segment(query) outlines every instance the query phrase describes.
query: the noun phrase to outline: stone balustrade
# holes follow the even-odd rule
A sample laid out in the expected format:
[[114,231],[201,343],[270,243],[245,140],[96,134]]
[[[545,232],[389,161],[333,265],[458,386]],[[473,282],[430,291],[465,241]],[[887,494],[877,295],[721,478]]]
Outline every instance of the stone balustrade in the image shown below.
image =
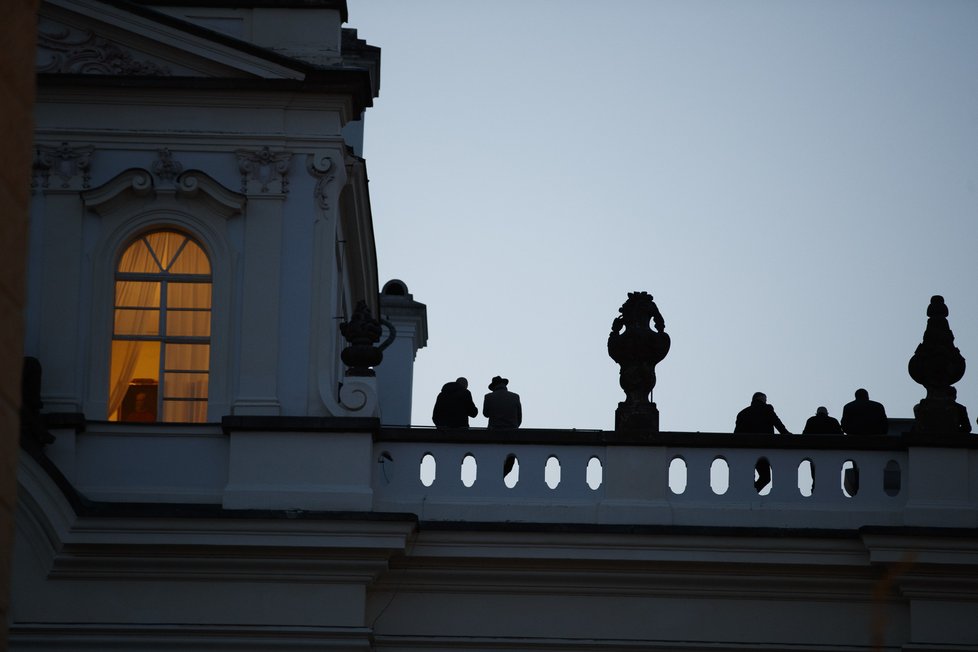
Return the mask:
[[[623,437],[614,433],[569,431],[521,431],[506,433],[477,430],[448,433],[386,429],[373,445],[378,468],[373,475],[374,508],[380,511],[413,512],[424,520],[565,523],[850,529],[865,526],[978,526],[978,439],[967,436],[929,437],[905,435],[863,439],[840,436],[779,436],[684,433],[667,433],[646,437]],[[763,457],[771,466],[772,482],[758,491],[754,486],[756,466]]]
[[[183,426],[89,422],[52,430],[58,438],[46,453],[71,485],[90,501],[220,505],[226,509],[269,509],[315,511],[365,511],[414,514],[423,521],[509,522],[594,525],[780,527],[839,530],[873,526],[978,527],[978,437],[901,435],[864,439],[843,436],[739,435],[708,433],[667,433],[629,436],[603,431],[544,430],[443,432],[424,428],[381,428],[372,420],[270,418],[264,421],[232,418],[219,425]],[[770,464],[773,482],[757,491],[755,469],[762,458]]]

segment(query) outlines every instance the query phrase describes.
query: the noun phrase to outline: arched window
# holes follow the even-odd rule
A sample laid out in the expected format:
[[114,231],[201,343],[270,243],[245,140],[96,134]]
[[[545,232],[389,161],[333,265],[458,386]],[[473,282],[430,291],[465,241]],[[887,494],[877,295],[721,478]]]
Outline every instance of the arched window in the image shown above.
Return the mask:
[[158,230],[141,235],[125,249],[116,268],[114,314],[109,383],[108,419],[114,421],[151,422],[206,422],[209,372],[212,275],[210,261],[201,246],[186,234],[173,230]]

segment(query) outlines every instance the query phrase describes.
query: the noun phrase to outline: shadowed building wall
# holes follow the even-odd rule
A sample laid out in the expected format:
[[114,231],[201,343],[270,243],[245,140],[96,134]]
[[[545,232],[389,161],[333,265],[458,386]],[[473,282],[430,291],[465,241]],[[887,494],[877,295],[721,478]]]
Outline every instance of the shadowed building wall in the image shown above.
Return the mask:
[[0,316],[0,398],[0,540],[0,649],[6,649],[14,510],[16,502],[16,465],[18,446],[21,362],[23,346],[24,277],[32,134],[31,128],[35,81],[34,75],[36,0],[12,0],[4,5],[4,17],[0,24],[0,39],[4,44],[4,53],[0,60],[0,91],[4,99],[0,104],[0,132],[5,148],[6,163],[0,171]]

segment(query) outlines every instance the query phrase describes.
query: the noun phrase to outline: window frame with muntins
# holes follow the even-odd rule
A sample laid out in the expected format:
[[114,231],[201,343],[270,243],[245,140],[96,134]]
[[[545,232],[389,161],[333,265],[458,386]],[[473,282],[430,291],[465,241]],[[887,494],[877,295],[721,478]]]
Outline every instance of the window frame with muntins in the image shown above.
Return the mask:
[[107,418],[111,421],[138,422],[177,422],[201,423],[206,421],[209,395],[213,277],[210,257],[197,239],[181,230],[170,227],[146,231],[129,242],[119,257],[114,276],[112,338],[110,354],[109,402]]

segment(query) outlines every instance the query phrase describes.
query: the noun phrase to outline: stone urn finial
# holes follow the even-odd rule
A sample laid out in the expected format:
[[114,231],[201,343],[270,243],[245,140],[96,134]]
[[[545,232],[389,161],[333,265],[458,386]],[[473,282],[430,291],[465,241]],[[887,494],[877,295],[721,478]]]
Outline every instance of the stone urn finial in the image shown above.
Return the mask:
[[341,359],[348,366],[346,376],[376,376],[372,368],[380,364],[383,358],[382,350],[373,346],[379,341],[382,331],[380,322],[373,317],[365,301],[361,300],[357,304],[352,317],[350,321],[340,324],[340,333],[351,344],[341,351]]
[[958,348],[954,346],[954,337],[948,322],[949,311],[942,296],[936,295],[931,298],[927,311],[927,323],[923,338],[909,362],[908,369],[911,378],[926,389],[926,397],[914,407],[915,423],[913,428],[914,432],[949,433],[958,431],[958,418],[952,385],[960,380],[964,375],[966,363]]
[[[607,344],[609,356],[620,365],[620,385],[626,395],[626,401],[619,403],[616,413],[616,431],[636,430],[659,432],[659,414],[655,404],[651,399],[652,390],[656,384],[655,367],[668,353],[671,341],[665,330],[664,320],[651,295],[643,291],[629,293],[627,301],[619,309],[620,315],[613,321]],[[650,329],[650,321],[654,323],[655,330]]]

